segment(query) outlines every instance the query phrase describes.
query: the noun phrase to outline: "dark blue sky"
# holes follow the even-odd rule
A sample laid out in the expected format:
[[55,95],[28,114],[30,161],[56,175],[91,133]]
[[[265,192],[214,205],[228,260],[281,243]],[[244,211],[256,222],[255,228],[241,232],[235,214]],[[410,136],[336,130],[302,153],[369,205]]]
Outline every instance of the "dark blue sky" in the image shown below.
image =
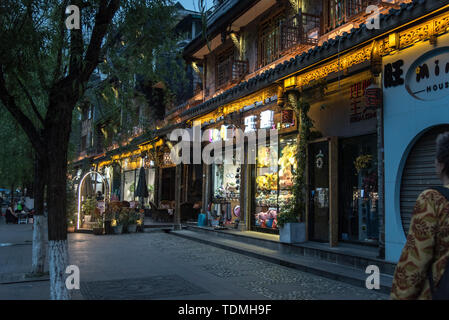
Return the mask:
[[[178,0],[186,9],[193,10],[197,10],[198,6],[198,0]],[[213,2],[213,0],[206,0],[206,3],[209,5],[207,6],[211,6]]]

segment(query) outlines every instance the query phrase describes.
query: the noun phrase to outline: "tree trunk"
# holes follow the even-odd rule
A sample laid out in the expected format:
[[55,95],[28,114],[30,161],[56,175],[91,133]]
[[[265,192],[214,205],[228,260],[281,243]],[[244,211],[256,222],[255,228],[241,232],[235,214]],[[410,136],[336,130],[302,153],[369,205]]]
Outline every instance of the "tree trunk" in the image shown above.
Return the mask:
[[36,156],[35,165],[34,188],[34,205],[35,213],[33,217],[34,222],[33,235],[32,260],[32,267],[31,274],[41,274],[44,272],[47,244],[47,218],[44,214],[44,205],[45,183],[45,161],[41,160]]
[[48,166],[46,171],[48,216],[48,246],[50,281],[50,299],[65,300],[72,298],[70,292],[65,285],[65,280],[66,276],[65,271],[68,264],[69,257],[68,255],[66,205],[67,179],[67,156],[70,132],[71,128],[72,109],[63,104],[63,102],[48,108],[55,113],[47,122],[45,136],[47,143],[47,152]]
[[68,265],[68,247],[67,240],[50,240],[48,247],[49,260],[50,276],[50,300],[71,300],[71,293],[67,288],[65,282],[66,275],[65,272],[66,268]]

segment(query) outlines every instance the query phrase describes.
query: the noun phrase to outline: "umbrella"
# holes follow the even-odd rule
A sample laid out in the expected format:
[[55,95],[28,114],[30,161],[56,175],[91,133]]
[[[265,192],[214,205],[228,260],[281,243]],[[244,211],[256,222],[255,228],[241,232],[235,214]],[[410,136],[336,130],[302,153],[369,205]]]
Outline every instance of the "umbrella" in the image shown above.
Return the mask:
[[142,166],[140,169],[139,176],[139,180],[136,188],[134,193],[135,197],[140,197],[140,199],[143,206],[144,197],[145,198],[147,198],[149,195],[148,189],[146,181],[146,175],[145,170]]

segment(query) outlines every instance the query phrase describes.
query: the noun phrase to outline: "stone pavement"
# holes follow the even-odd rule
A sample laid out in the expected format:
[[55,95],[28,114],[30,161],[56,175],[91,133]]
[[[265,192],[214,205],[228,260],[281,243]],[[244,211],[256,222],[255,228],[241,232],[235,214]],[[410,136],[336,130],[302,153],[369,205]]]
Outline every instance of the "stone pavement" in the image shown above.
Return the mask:
[[[99,236],[88,234],[69,234],[70,263],[80,267],[81,289],[75,296],[76,299],[173,299],[183,300],[200,299],[225,300],[267,299],[273,300],[280,299],[302,300],[307,299],[388,299],[386,295],[284,267],[261,260],[160,232]],[[0,299],[48,299],[48,281],[13,284],[0,284]],[[14,261],[23,265],[17,266],[17,270],[27,270],[26,261],[31,259],[31,251],[16,251],[17,255],[29,256],[20,258],[12,258],[11,252],[4,252],[5,247],[0,247],[0,272],[11,270]],[[4,256],[10,257],[7,269],[3,269]]]

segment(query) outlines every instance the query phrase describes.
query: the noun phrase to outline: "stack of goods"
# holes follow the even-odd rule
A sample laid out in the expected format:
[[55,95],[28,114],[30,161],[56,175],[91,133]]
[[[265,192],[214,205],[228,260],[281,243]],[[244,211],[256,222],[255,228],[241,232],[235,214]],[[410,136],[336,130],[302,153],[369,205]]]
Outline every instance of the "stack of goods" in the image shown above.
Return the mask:
[[256,221],[256,226],[258,226],[264,228],[269,228],[276,229],[277,227],[277,215],[278,213],[276,209],[272,208],[269,209],[269,210],[265,212],[261,212],[255,215]]

